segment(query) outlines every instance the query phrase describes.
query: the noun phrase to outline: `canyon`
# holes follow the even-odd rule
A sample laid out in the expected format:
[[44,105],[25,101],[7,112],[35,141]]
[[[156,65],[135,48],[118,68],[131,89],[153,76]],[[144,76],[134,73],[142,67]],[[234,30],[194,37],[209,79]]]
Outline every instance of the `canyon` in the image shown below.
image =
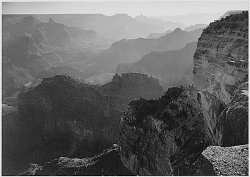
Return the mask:
[[159,79],[162,85],[169,87],[174,86],[188,86],[192,84],[193,76],[193,56],[197,46],[197,42],[188,43],[183,49],[177,50],[172,50],[163,52],[159,52],[155,51],[148,54],[144,56],[138,61],[133,63],[121,64],[118,65],[116,71],[118,73],[143,73],[153,77]]
[[[122,74],[121,76],[117,75],[113,77],[112,81],[102,86],[98,86],[86,84],[84,81],[63,75],[57,75],[51,78],[45,78],[36,86],[31,86],[22,90],[18,97],[18,110],[3,116],[3,140],[4,144],[3,149],[3,167],[4,169],[3,174],[12,174],[16,173],[23,168],[24,164],[29,165],[29,163],[44,163],[50,159],[63,156],[72,157],[90,157],[95,155],[99,152],[117,142],[119,134],[119,124],[120,118],[128,103],[135,98],[142,97],[150,99],[157,98],[164,93],[163,88],[159,85],[159,81],[142,74]],[[20,160],[12,161],[13,157]]]
[[89,76],[97,75],[102,73],[106,73],[115,72],[118,64],[127,63],[131,63],[139,61],[142,57],[154,51],[161,51],[161,52],[165,51],[176,50],[184,48],[186,44],[197,41],[202,32],[202,28],[197,29],[189,32],[181,30],[180,28],[176,28],[175,30],[159,38],[153,39],[142,38],[132,39],[124,39],[116,42],[112,44],[110,48],[104,51],[97,55],[95,59],[95,63],[86,70],[85,74]]
[[[110,48],[105,49],[101,47],[103,51],[78,54],[73,50],[72,43],[80,38],[87,40],[92,39],[92,35],[99,40],[104,40],[94,31],[75,28],[56,23],[51,18],[47,23],[39,22],[33,17],[28,17],[21,19],[17,17],[5,21],[3,33],[8,32],[3,43],[4,50],[3,65],[3,84],[4,104],[2,118],[3,129],[2,140],[3,175],[140,175],[144,176],[151,175],[161,176],[174,175],[248,175],[248,12],[244,11],[240,13],[227,13],[218,20],[212,22],[204,29],[200,28],[190,32],[184,31],[178,28],[162,37],[154,39],[123,39],[112,44]],[[74,65],[66,65],[71,60],[76,60],[81,54],[87,57],[86,61],[81,61],[85,69],[80,69]],[[95,85],[94,78],[85,81],[84,79],[96,76],[102,78],[105,73],[108,81]],[[52,61],[46,59],[44,51],[51,50]],[[124,15],[119,15],[112,18],[132,19]],[[12,30],[13,25],[24,30]],[[30,28],[35,29],[40,33],[29,32]],[[38,40],[43,40],[32,46],[31,43]],[[141,16],[140,20],[151,21]],[[41,64],[31,63],[38,60]],[[54,29],[61,31],[58,35]],[[46,32],[45,28],[53,28]],[[56,65],[51,66],[54,60]],[[164,89],[164,83],[168,88]],[[17,58],[22,57],[23,61]],[[16,50],[16,45],[20,50]]]
[[[121,148],[121,158],[125,166],[137,175],[194,175],[197,170],[204,171],[207,166],[203,164],[210,165],[211,173],[203,173],[203,175],[215,175],[221,173],[215,173],[215,166],[212,165],[212,156],[203,160],[198,158],[208,145],[212,145],[225,147],[248,144],[248,40],[248,12],[242,12],[244,13],[228,16],[210,24],[203,32],[198,41],[197,47],[194,57],[194,85],[183,93],[173,88],[167,90],[166,94],[172,90],[173,96],[169,96],[170,98],[168,102],[159,106],[154,109],[154,105],[158,101],[138,100],[130,103],[130,106],[124,114],[121,121],[121,135],[119,141]],[[192,170],[192,165],[197,160],[196,170]],[[247,170],[244,166],[243,174],[248,175]],[[190,132],[198,131],[193,136]],[[187,106],[193,110],[188,112]],[[188,113],[193,114],[191,120]],[[219,25],[221,30],[216,30]],[[140,110],[146,110],[142,114]],[[210,149],[209,154],[214,152]],[[151,108],[154,111],[147,111]],[[213,153],[220,153],[221,150]],[[157,115],[158,110],[161,114]],[[228,174],[234,174],[234,172]]]

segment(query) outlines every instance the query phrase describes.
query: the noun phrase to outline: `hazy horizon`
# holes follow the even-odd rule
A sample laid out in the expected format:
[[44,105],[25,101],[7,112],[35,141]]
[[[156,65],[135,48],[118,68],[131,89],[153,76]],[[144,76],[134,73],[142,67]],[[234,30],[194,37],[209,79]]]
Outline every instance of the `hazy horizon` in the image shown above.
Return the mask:
[[202,14],[221,14],[221,15],[230,10],[249,10],[249,5],[248,1],[174,1],[120,1],[100,1],[88,2],[84,1],[78,2],[41,2],[2,2],[2,14],[102,14],[108,16],[112,16],[116,14],[127,14],[133,18],[137,16],[142,15],[150,17],[157,16],[177,16],[181,15]]

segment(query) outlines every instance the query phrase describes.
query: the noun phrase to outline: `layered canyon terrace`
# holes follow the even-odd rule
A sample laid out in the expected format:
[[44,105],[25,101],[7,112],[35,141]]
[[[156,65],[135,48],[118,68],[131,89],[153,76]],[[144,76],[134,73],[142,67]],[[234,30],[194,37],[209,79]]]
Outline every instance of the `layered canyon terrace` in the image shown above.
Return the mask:
[[[151,2],[113,2],[93,2],[94,5],[105,5],[98,15],[95,11],[97,6],[89,6],[90,2],[84,4],[94,13],[88,13],[79,1],[77,11],[81,6],[82,12],[78,14],[65,14],[37,13],[26,14],[15,8],[18,3],[3,3],[4,12],[15,10],[21,14],[9,13],[2,16],[2,175],[46,175],[129,176],[162,176],[175,175],[179,176],[194,175],[204,176],[227,175],[248,175],[248,61],[248,2],[226,2],[222,9],[221,2],[159,2],[158,11],[151,15],[130,15],[139,4],[138,12],[146,12],[156,5]],[[56,5],[62,7],[67,2],[43,3],[30,3],[41,10]],[[172,12],[168,7],[172,7],[177,11],[184,11],[176,15],[161,16],[161,10]],[[110,12],[119,11],[117,15],[108,15],[103,12],[111,3]],[[195,14],[204,11],[203,15],[188,14],[188,6]],[[208,7],[213,7],[210,13],[206,14]],[[128,6],[131,11],[123,13]],[[73,7],[68,3],[68,10]],[[124,5],[118,7],[119,3]],[[177,4],[181,5],[176,9]]]

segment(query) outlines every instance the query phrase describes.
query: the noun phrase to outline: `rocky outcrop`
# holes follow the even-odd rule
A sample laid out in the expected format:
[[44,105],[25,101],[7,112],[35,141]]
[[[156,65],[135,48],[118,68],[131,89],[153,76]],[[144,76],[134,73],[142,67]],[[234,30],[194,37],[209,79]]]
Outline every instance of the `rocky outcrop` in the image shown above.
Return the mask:
[[231,10],[229,11],[228,11],[218,19],[221,19],[234,14],[239,14],[243,12],[240,10]]
[[205,121],[207,129],[207,133],[211,139],[211,143],[215,145],[228,146],[244,144],[248,144],[248,12],[242,12],[244,13],[232,15],[210,24],[203,32],[198,41],[197,49],[194,55],[194,84],[197,89],[201,91],[197,96],[202,106]]
[[37,175],[48,176],[46,175],[59,176],[66,175],[73,176],[78,175],[76,176],[82,175],[86,176],[90,175],[99,176],[105,175],[114,176],[118,176],[122,175],[129,176],[133,175],[129,170],[124,167],[120,159],[118,152],[118,147],[115,143],[111,148],[105,150],[101,153],[93,157],[80,159],[78,158],[73,158],[61,157],[58,159],[53,160],[44,164],[42,167],[37,164],[31,164],[29,169],[25,171],[18,175],[25,176]]
[[118,64],[116,71],[118,73],[143,73],[156,78],[163,84],[166,86],[187,86],[192,84],[193,74],[193,56],[197,46],[197,42],[193,42],[187,44],[183,49],[170,51],[160,52],[152,52],[142,57],[138,62],[125,64]]
[[202,119],[201,109],[195,99],[192,99],[193,95],[192,89],[187,90],[183,88],[171,88],[158,100],[150,100],[140,99],[131,102],[127,110],[124,114],[121,119],[119,143],[120,149],[120,154],[123,164],[132,172],[137,175],[186,175],[191,166],[206,147],[206,140],[204,127],[204,123]]
[[[107,146],[106,143],[112,142],[114,143],[116,135],[112,134],[119,131],[115,131],[115,127],[110,127],[109,121],[120,122],[116,118],[117,111],[112,108],[108,109],[109,114],[104,114],[104,112],[108,106],[106,97],[101,94],[99,89],[94,86],[91,86],[80,82],[69,77],[58,75],[52,78],[47,78],[43,79],[42,83],[36,87],[30,89],[19,95],[19,100],[18,109],[20,118],[24,121],[36,125],[40,132],[41,138],[36,137],[37,140],[41,142],[45,149],[57,150],[50,146],[51,143],[59,144],[63,143],[66,151],[68,151],[68,155],[73,155],[80,144],[82,149],[88,147],[92,149],[92,150]],[[65,137],[61,137],[64,134],[69,134]],[[63,140],[65,141],[60,140],[60,136]],[[79,144],[78,141],[83,143]],[[86,155],[85,153],[80,156]]]
[[248,176],[248,163],[249,165],[248,158],[249,160],[248,153],[248,145],[239,145],[241,146],[224,147],[214,146],[210,146],[206,148],[207,149],[203,151],[201,155],[192,166],[190,171],[189,171],[188,175],[203,176]]
[[[149,77],[145,74],[135,73],[126,73],[119,75],[120,74],[115,74],[111,82],[108,83],[103,85],[102,88],[104,91],[110,93],[111,95],[115,95],[118,97],[123,97],[123,100],[126,100],[123,111],[124,111],[127,106],[128,103],[133,100],[133,99],[143,97],[141,98],[152,99],[159,98],[164,92],[163,87],[159,84],[159,80],[155,78],[151,77]],[[120,105],[122,104],[117,104]]]
[[194,56],[194,66],[195,64],[194,73],[195,75],[194,80],[195,86],[200,90],[204,89],[211,85],[212,85],[213,80],[220,79],[224,85],[232,85],[238,81],[242,80],[246,75],[248,67],[248,11],[243,14],[238,14],[226,17],[225,19],[211,23],[203,32],[201,36],[198,41],[197,49]]
[[[141,99],[130,103],[128,109],[121,118],[121,133],[119,141],[121,148],[121,158],[125,166],[134,173],[138,175],[247,175],[248,167],[246,146],[232,147],[209,147],[203,151],[208,145],[231,146],[246,144],[248,143],[248,31],[248,11],[243,13],[229,16],[224,19],[211,23],[203,32],[198,41],[197,49],[194,55],[194,88],[192,91],[180,92],[175,88],[169,89],[165,96],[158,100],[145,100]],[[163,100],[167,102],[160,102]],[[187,108],[185,104],[189,105]]]
[[[130,101],[141,96],[145,96],[149,95],[152,99],[163,93],[162,87],[155,80],[145,76],[139,77],[137,73],[137,76],[129,75],[121,77],[121,82],[117,82],[115,77],[110,84],[101,86],[89,85],[81,81],[68,76],[58,75],[54,77],[43,79],[41,83],[36,86],[31,84],[18,95],[18,115],[11,114],[4,116],[3,120],[3,145],[3,150],[5,154],[3,157],[4,175],[13,175],[23,168],[28,169],[27,165],[31,163],[37,163],[42,164],[52,159],[64,156],[71,157],[77,157],[79,158],[93,156],[104,149],[109,147],[116,142],[119,134],[119,125],[120,117],[126,106]],[[140,89],[145,87],[143,94]]]

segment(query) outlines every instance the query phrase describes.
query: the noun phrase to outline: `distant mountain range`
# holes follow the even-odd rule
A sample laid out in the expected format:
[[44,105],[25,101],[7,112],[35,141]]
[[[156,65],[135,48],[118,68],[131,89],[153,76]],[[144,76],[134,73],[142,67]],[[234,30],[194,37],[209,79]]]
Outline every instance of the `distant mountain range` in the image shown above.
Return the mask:
[[165,21],[170,21],[183,24],[186,26],[188,26],[196,24],[210,24],[208,23],[215,21],[213,20],[218,20],[222,13],[201,13],[199,14],[189,14],[185,15],[167,16],[154,16],[151,18],[156,18]]
[[138,16],[137,15],[134,19],[138,21],[138,22],[145,23],[152,26],[156,26],[160,29],[157,30],[160,31],[165,30],[163,31],[169,30],[173,30],[177,28],[184,28],[185,26],[183,24],[170,21],[164,21],[156,18],[152,18],[142,15]]
[[[209,25],[206,24],[197,24],[189,26],[185,28],[184,27],[184,31],[189,31],[187,32],[193,31],[200,28],[204,28],[203,29],[207,26]],[[163,33],[150,33],[147,38],[151,39],[152,38],[159,38],[166,35],[167,34],[171,33],[173,31],[169,30]]]
[[143,73],[156,78],[160,80],[160,82],[166,86],[187,86],[192,84],[193,70],[193,56],[197,46],[197,42],[193,42],[188,44],[182,49],[162,52],[158,52],[154,51],[144,56],[138,61],[134,63],[128,64],[119,64],[116,71],[118,73]]
[[182,24],[168,21],[168,22],[153,18],[149,18],[145,16],[140,16],[133,18],[125,14],[118,14],[111,16],[107,16],[100,14],[45,14],[41,15],[37,14],[33,16],[35,16],[38,20],[46,22],[49,18],[53,18],[57,22],[65,24],[67,26],[76,27],[80,29],[85,29],[96,30],[97,34],[106,38],[115,40],[128,39],[133,39],[141,37],[147,37],[149,33],[156,32],[163,32],[168,30],[172,30],[178,27],[184,27],[184,25]]
[[204,28],[208,26],[207,24],[194,24],[196,25],[192,25],[185,28],[184,31],[192,31],[200,28]]
[[[15,91],[21,87],[19,86],[29,82],[36,77],[41,76],[40,72],[50,69],[51,66],[55,66],[59,64],[72,62],[75,60],[85,60],[91,57],[94,53],[109,47],[111,45],[110,41],[105,39],[104,37],[98,36],[94,30],[80,30],[75,27],[68,27],[61,23],[57,23],[51,18],[46,22],[41,22],[31,15],[3,15],[3,29],[2,33],[3,39],[2,55],[8,63],[3,71],[4,92],[6,92],[9,97]],[[60,74],[64,74],[73,73],[70,71],[66,71],[67,67],[63,69],[54,69],[50,73],[57,74],[54,72],[60,70]],[[16,73],[11,75],[12,81],[9,80],[10,73]],[[29,79],[25,79],[26,75],[30,75]],[[13,85],[9,83],[13,81]],[[21,74],[25,72],[28,74]]]
[[182,49],[187,44],[191,42],[197,41],[201,34],[203,29],[201,28],[190,32],[184,31],[178,28],[172,32],[161,37],[156,39],[150,39],[140,38],[132,40],[122,40],[115,43],[108,49],[102,52],[96,57],[96,61],[88,68],[90,69],[86,71],[86,75],[89,74],[89,77],[103,73],[109,73],[115,71],[118,64],[125,63],[130,63],[139,61],[143,56],[148,54],[153,51],[166,51]]
[[166,35],[167,34],[171,33],[173,31],[169,30],[163,33],[150,33],[147,38],[151,39],[154,38],[154,39],[159,38]]
[[[197,40],[203,29],[196,29],[200,25],[196,25],[188,32],[175,27],[185,27],[181,23],[177,23],[169,21],[166,22],[155,18],[150,18],[142,15],[133,18],[125,14],[119,14],[112,16],[106,16],[98,14],[34,14],[30,15],[24,14],[20,15],[3,15],[3,28],[2,32],[3,42],[3,55],[16,70],[25,71],[33,79],[24,79],[18,83],[19,78],[24,78],[19,71],[12,76],[17,84],[26,84],[37,78],[51,77],[57,74],[68,74],[75,77],[85,78],[89,78],[88,81],[92,83],[105,83],[110,80],[116,70],[117,65],[123,63],[131,63],[139,61],[143,56],[148,54],[153,51],[162,51],[177,50],[183,48],[186,44]],[[3,86],[8,96],[9,96],[22,87],[17,87],[12,84],[8,84]],[[150,35],[153,39],[140,38],[146,36],[153,32],[157,32]],[[113,40],[128,38],[116,42]],[[115,37],[111,40],[106,38]],[[7,76],[8,72],[2,75]],[[7,83],[5,76],[4,83]],[[129,38],[137,38],[135,39],[127,39]]]

